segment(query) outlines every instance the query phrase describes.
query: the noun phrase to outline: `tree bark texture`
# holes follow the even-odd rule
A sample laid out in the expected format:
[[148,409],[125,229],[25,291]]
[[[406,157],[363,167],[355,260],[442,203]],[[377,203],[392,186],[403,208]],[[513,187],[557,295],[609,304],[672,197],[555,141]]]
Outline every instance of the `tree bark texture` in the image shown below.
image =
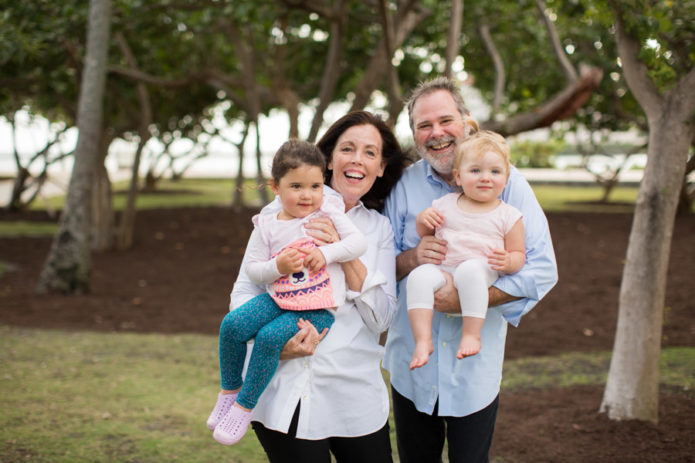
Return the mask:
[[114,134],[109,130],[103,130],[99,145],[99,153],[94,168],[94,173],[92,197],[91,238],[91,250],[99,252],[105,251],[113,248],[115,236],[114,225],[114,214],[112,200],[113,194],[108,172],[104,163]]
[[59,226],[37,285],[37,292],[53,291],[71,293],[89,292],[90,286],[91,264],[90,247],[90,235],[92,196],[92,184],[102,128],[102,113],[110,30],[111,0],[90,0],[86,52],[79,96],[77,124],[79,132],[73,169],[64,210],[61,216]]
[[618,321],[614,346],[607,382],[600,410],[614,420],[631,419],[658,422],[659,363],[667,271],[676,209],[686,166],[688,150],[695,133],[693,110],[695,106],[695,70],[691,70],[680,78],[676,85],[662,94],[649,75],[648,67],[639,59],[641,47],[639,38],[625,28],[621,3],[612,1],[611,5],[616,14],[616,38],[625,78],[633,94],[646,114],[649,128],[648,159],[637,200],[620,290]]
[[668,100],[660,113],[664,116],[655,124],[650,124],[648,161],[638,195],[620,290],[618,321],[612,359],[601,408],[612,419],[638,419],[656,423],[658,419],[659,364],[666,280],[675,214],[686,161],[688,145],[693,129],[671,115]]

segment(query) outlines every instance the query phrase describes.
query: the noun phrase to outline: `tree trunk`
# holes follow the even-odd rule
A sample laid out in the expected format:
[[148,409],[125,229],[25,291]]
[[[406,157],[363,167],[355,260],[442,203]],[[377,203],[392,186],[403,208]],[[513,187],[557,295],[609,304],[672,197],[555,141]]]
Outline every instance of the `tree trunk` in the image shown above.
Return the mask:
[[267,204],[270,200],[267,190],[266,185],[266,181],[262,169],[262,153],[260,143],[260,133],[258,121],[257,119],[254,124],[255,124],[256,142],[256,161],[257,179],[257,183],[260,199],[263,204]]
[[92,250],[100,252],[108,250],[112,248],[114,244],[114,214],[113,207],[112,188],[107,169],[105,166],[105,161],[113,136],[110,131],[107,130],[102,132],[102,137],[100,143],[98,159],[95,166],[95,176],[93,181],[92,206],[92,217],[91,246]]
[[626,80],[633,94],[646,114],[649,125],[648,159],[638,195],[621,285],[617,329],[607,382],[600,410],[614,420],[635,419],[656,423],[658,419],[659,360],[667,273],[675,214],[687,160],[688,149],[695,133],[695,122],[691,116],[695,103],[695,70],[691,70],[666,92],[662,93],[651,78],[647,67],[640,59],[641,43],[634,30],[628,31],[625,26],[620,3],[612,0],[611,5],[616,13],[616,33],[618,50]]
[[690,137],[683,122],[669,117],[668,105],[664,105],[663,117],[658,124],[650,127],[648,162],[639,192],[629,242],[620,291],[618,324],[608,379],[601,407],[601,412],[607,412],[611,419],[639,419],[657,423],[658,416],[659,359],[667,272],[675,213],[682,180]]
[[128,249],[132,246],[134,233],[136,214],[136,203],[139,185],[139,168],[141,159],[142,151],[150,138],[149,133],[141,131],[141,138],[134,157],[126,203],[120,216],[119,224],[117,230],[116,244],[119,250],[123,250]]
[[684,174],[684,177],[681,189],[680,197],[677,209],[677,215],[684,215],[692,213],[692,206],[695,193],[695,187],[688,183],[688,176],[695,168],[695,154],[693,154],[688,161],[686,167]]
[[243,189],[244,185],[243,168],[244,152],[246,139],[249,132],[250,121],[244,121],[244,128],[241,141],[236,145],[238,153],[238,159],[239,161],[232,201],[232,208],[236,213],[241,212],[243,205]]
[[92,182],[99,149],[99,142],[102,130],[102,114],[110,29],[111,7],[111,0],[90,0],[86,50],[78,106],[78,125],[79,135],[76,148],[74,165],[65,206],[60,219],[59,228],[56,234],[36,288],[38,292],[56,291],[68,293],[89,292],[91,271],[90,240]]

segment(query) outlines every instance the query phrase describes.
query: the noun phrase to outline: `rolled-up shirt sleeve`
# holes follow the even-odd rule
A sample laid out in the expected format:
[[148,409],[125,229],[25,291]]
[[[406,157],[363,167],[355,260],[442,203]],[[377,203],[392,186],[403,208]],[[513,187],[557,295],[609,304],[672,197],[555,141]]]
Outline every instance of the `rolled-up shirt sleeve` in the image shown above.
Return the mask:
[[360,292],[348,291],[347,299],[354,303],[364,322],[370,330],[376,333],[380,333],[386,330],[392,322],[397,309],[395,274],[395,252],[393,244],[393,233],[388,220],[380,220],[378,226],[378,240],[372,245],[374,237],[370,235],[370,243],[367,251],[361,260],[367,269],[367,275]]
[[525,236],[526,262],[523,268],[515,274],[502,276],[494,283],[495,287],[510,295],[521,299],[501,305],[497,308],[511,325],[517,326],[522,316],[529,312],[550,290],[558,282],[557,264],[547,219],[540,206],[529,184],[517,170],[512,169],[510,181],[503,195],[502,200],[522,211]]

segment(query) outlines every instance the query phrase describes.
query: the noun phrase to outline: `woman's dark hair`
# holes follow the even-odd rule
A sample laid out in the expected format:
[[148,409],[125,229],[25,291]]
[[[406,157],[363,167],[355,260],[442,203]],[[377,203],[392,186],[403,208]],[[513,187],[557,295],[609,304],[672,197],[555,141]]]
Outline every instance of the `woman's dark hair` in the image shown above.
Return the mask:
[[[393,132],[382,119],[378,116],[366,111],[355,111],[347,114],[332,124],[316,144],[325,157],[327,163],[330,163],[338,139],[345,131],[354,126],[371,125],[377,129],[382,139],[382,161],[384,165],[384,172],[382,177],[377,177],[375,182],[371,188],[361,199],[365,206],[371,209],[382,210],[384,202],[390,191],[400,178],[406,165],[406,158]],[[328,170],[325,176],[325,184],[330,185],[333,172]]]
[[309,142],[296,139],[290,139],[282,144],[275,154],[273,160],[271,170],[271,176],[276,183],[289,171],[303,165],[315,166],[320,168],[322,172],[326,172],[326,158],[316,145]]

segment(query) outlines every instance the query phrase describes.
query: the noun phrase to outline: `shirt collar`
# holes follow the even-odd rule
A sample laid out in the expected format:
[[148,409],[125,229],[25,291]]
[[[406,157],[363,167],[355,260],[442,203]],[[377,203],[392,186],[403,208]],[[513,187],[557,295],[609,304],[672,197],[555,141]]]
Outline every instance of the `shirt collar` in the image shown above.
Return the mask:
[[429,182],[440,186],[446,190],[450,192],[461,191],[461,188],[456,185],[451,185],[444,180],[431,166],[430,164],[423,160],[422,161],[426,167],[426,177]]

